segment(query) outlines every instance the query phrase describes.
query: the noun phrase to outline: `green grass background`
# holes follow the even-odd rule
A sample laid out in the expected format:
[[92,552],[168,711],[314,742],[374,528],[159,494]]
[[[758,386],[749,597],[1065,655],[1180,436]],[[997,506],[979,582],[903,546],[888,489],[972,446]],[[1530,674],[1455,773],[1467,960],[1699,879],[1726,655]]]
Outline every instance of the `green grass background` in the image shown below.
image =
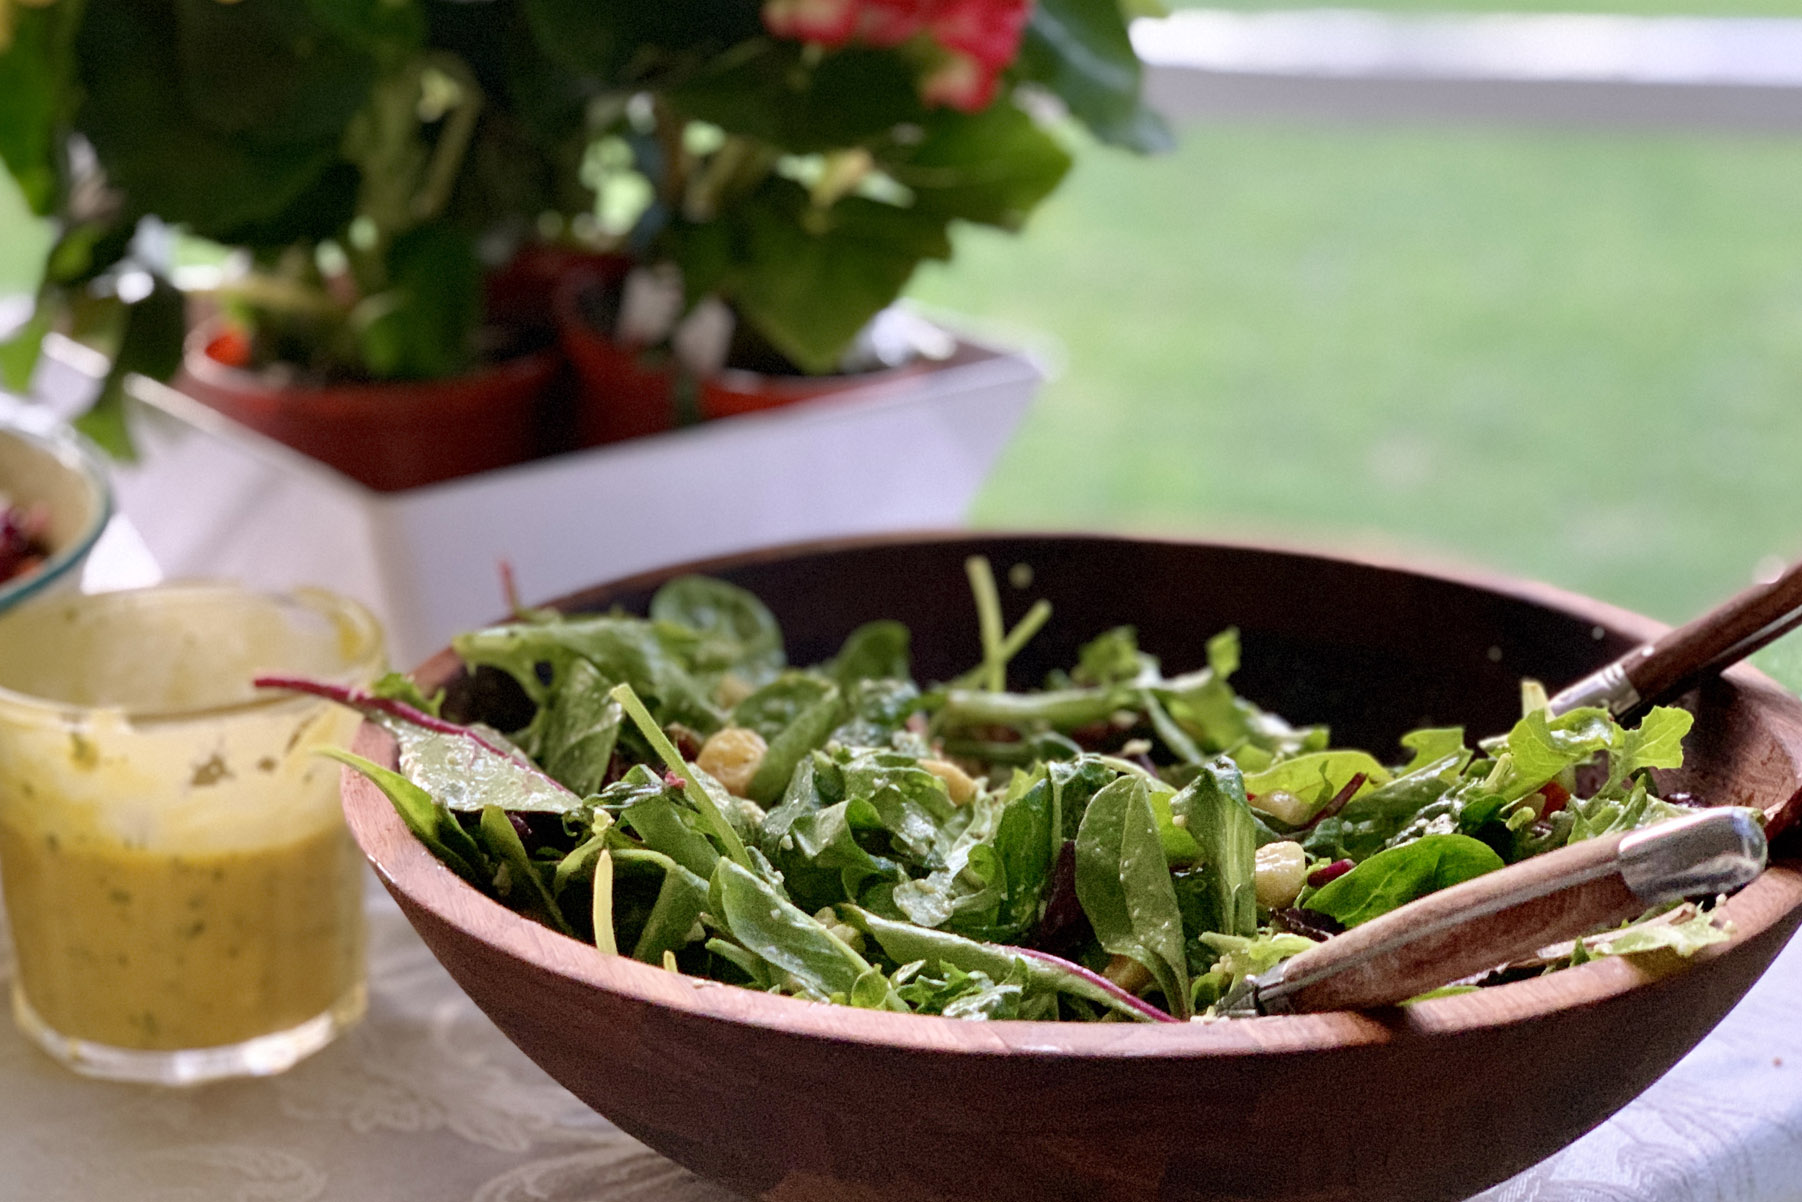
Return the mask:
[[[1285,536],[1323,544],[1406,550],[1526,574],[1675,621],[1745,584],[1760,558],[1802,556],[1802,141],[1723,138],[1238,125],[1186,128],[1178,152],[1149,162],[1093,148],[1022,239],[979,231],[963,236],[955,264],[923,271],[914,290],[919,299],[1007,328],[1044,331],[1060,342],[1063,367],[982,494],[975,517],[985,523]],[[1802,687],[1802,642],[1792,639],[1764,662]]]
[[[955,264],[924,269],[912,291],[922,302],[1049,349],[1061,367],[983,492],[973,516],[979,523],[1281,537],[1325,545],[1409,552],[1536,577],[1675,621],[1745,584],[1759,559],[1802,556],[1802,140],[1238,124],[1186,127],[1176,153],[1149,161],[1093,147],[1022,237],[966,231]],[[43,245],[11,195],[0,195],[0,293],[26,285]],[[1802,688],[1802,640],[1792,638],[1763,657],[1765,666]]]

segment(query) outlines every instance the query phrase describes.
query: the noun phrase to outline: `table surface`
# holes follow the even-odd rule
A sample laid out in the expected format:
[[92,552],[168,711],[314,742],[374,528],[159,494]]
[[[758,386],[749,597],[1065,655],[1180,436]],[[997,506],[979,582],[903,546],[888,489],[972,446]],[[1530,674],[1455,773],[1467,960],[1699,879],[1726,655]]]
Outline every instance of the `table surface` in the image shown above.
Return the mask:
[[[88,1202],[113,1197],[152,1202],[723,1202],[731,1196],[699,1180],[620,1133],[536,1068],[501,1035],[452,982],[372,879],[367,902],[371,926],[371,1007],[366,1020],[334,1045],[280,1077],[173,1090],[83,1080],[54,1064],[6,1023],[0,1029],[0,1194],[46,1202]],[[1481,1196],[1484,1202],[1796,1202],[1802,1192],[1802,942],[1798,939],[1708,1039],[1629,1107],[1560,1154]],[[0,934],[0,983],[11,982],[12,953]]]

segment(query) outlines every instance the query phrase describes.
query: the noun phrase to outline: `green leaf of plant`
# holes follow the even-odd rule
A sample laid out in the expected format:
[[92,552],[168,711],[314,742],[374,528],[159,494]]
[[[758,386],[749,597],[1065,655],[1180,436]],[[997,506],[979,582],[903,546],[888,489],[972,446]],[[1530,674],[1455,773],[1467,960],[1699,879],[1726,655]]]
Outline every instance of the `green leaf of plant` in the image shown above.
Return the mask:
[[1143,152],[1165,151],[1175,143],[1163,119],[1143,105],[1140,97],[1142,70],[1130,39],[1126,19],[1118,0],[1042,0],[1033,6],[1016,67],[1024,78],[1046,85],[1100,140]]
[[742,250],[724,284],[729,299],[759,334],[806,372],[825,373],[834,370],[843,351],[875,314],[895,300],[922,259],[950,257],[944,216],[855,196],[841,199],[826,210],[812,208],[803,189],[791,181],[773,177],[735,209],[734,219],[743,222]]
[[1076,893],[1102,947],[1111,953],[1131,957],[1152,973],[1175,1016],[1188,1017],[1189,985],[1181,916],[1144,777],[1126,776],[1101,790],[1089,803],[1076,838]]
[[153,276],[152,292],[126,308],[125,323],[118,348],[92,407],[76,421],[77,428],[110,454],[121,459],[134,457],[127,421],[125,383],[132,373],[163,382],[170,378],[180,365],[186,324],[185,302],[181,294],[159,276]]
[[1012,230],[1021,228],[1029,214],[1060,184],[1073,161],[1056,139],[1013,103],[1004,100],[972,115],[944,109],[923,123],[924,137],[888,164],[890,175],[913,192],[915,207],[950,217]]
[[1378,853],[1322,888],[1304,903],[1306,908],[1329,915],[1350,928],[1395,909],[1415,899],[1503,867],[1502,858],[1486,844],[1461,834],[1434,834]]
[[80,0],[64,0],[47,6],[11,6],[6,18],[11,22],[12,44],[0,47],[0,155],[34,213],[47,217],[57,209],[60,189],[59,142],[77,95],[72,86],[74,36],[84,10]]
[[388,291],[359,305],[357,311],[372,310],[376,316],[360,324],[358,339],[364,363],[378,379],[436,379],[456,375],[468,365],[474,354],[474,335],[482,313],[482,271],[472,238],[446,221],[418,226],[394,239],[387,256]]

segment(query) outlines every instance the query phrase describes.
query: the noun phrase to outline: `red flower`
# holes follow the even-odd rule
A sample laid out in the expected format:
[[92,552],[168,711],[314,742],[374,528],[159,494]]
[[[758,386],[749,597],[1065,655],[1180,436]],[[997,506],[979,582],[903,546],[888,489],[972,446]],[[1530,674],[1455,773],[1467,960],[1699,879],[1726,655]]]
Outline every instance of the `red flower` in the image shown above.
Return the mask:
[[940,0],[925,27],[928,35],[946,49],[969,56],[992,70],[999,71],[1014,59],[1029,14],[1030,0]]
[[761,12],[764,25],[774,36],[835,46],[848,42],[857,28],[859,12],[859,0],[765,0]]
[[763,0],[762,21],[773,35],[834,47],[852,42],[886,48],[915,42],[923,52],[927,66],[919,81],[920,94],[924,102],[975,113],[992,102],[999,88],[1001,72],[1014,60],[1031,10],[1032,0]]
[[935,65],[920,80],[920,97],[928,106],[943,105],[968,113],[980,112],[993,101],[999,86],[999,72],[972,56],[956,51],[942,51]]

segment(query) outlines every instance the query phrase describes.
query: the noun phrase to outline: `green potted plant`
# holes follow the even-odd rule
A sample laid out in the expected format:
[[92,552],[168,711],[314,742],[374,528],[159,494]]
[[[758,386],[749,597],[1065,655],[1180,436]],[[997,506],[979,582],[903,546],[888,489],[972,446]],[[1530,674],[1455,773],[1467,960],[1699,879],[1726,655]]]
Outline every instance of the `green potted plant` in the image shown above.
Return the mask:
[[769,0],[710,6],[590,5],[578,0],[540,0],[535,9],[561,33],[544,50],[566,69],[615,83],[616,115],[589,160],[602,207],[622,229],[637,270],[629,279],[616,269],[564,292],[559,308],[565,346],[588,384],[592,427],[604,438],[668,425],[671,389],[691,383],[701,416],[725,416],[861,385],[908,360],[910,348],[871,346],[872,323],[902,292],[919,262],[950,257],[952,232],[962,222],[1017,229],[1070,168],[1070,125],[1079,124],[1102,141],[1141,151],[1163,148],[1169,133],[1140,98],[1140,67],[1127,33],[1131,10],[1118,0]]
[[[508,49],[530,44],[521,5],[410,0],[51,0],[8,12],[0,44],[0,152],[33,207],[58,225],[33,318],[3,353],[8,382],[22,387],[44,332],[58,326],[113,349],[112,370],[83,426],[109,449],[126,449],[121,383],[131,371],[178,382],[196,398],[379,489],[400,488],[520,460],[537,450],[538,402],[558,363],[530,322],[508,322],[487,264],[539,215],[582,208],[591,197],[557,190],[576,175],[562,160],[581,157],[588,124],[579,85],[542,70],[534,56],[508,70]],[[236,267],[196,305],[172,287],[163,227],[231,249]],[[186,339],[188,315],[210,313]],[[514,103],[513,89],[530,89],[533,104]]]

